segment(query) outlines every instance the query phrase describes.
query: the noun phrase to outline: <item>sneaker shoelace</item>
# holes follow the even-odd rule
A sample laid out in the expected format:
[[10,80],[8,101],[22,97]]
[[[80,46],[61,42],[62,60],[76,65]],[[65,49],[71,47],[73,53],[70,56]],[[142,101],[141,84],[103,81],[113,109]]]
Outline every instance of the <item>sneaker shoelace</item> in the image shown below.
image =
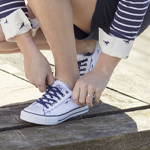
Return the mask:
[[[85,70],[87,69],[82,67],[87,66],[87,63],[84,63],[88,61],[87,57],[85,60],[82,60],[78,61],[78,65],[79,73],[82,71],[87,71]],[[86,73],[82,73],[82,74],[79,75],[82,76]]]
[[[56,103],[59,102],[53,98],[58,98],[56,99],[61,100],[60,94],[63,98],[65,95],[56,87],[52,87],[48,85],[47,88],[47,90],[44,95],[40,98],[39,97],[39,101],[38,99],[37,102],[44,106],[48,109],[50,107],[48,105],[52,106]],[[69,91],[66,91],[66,95],[68,92]]]

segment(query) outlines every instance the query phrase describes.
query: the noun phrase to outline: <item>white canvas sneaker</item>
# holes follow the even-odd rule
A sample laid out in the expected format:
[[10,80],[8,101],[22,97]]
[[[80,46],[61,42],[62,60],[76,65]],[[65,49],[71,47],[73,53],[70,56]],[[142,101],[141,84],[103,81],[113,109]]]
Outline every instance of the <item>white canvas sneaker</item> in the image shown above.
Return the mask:
[[83,107],[79,107],[71,98],[72,94],[72,92],[66,84],[59,80],[55,80],[54,84],[51,86],[47,86],[47,90],[45,94],[38,100],[23,110],[22,109],[20,118],[25,121],[37,124],[46,125],[54,125],[62,122],[72,117],[83,114],[87,112],[88,112],[89,108],[87,105],[83,105]]
[[87,55],[81,54],[77,54],[78,67],[80,76],[81,76],[87,73],[92,70],[92,67],[93,69],[95,65],[98,60],[98,58],[101,52],[101,48],[98,42],[96,42],[95,50],[94,50],[93,54],[89,53],[85,54]]

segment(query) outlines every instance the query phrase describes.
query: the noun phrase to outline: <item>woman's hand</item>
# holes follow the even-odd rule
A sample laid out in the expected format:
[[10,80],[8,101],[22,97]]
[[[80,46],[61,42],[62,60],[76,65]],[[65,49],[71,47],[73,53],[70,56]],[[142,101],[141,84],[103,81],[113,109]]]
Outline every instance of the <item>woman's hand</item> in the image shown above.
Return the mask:
[[77,81],[73,90],[73,92],[72,99],[80,106],[84,105],[82,104],[86,104],[90,107],[94,107],[93,106],[92,102],[94,94],[95,96],[95,102],[98,103],[100,103],[99,102],[101,95],[109,81],[110,78],[115,68],[121,59],[107,55],[102,52],[99,56],[99,58],[95,66],[91,71],[84,75]]
[[46,58],[43,55],[39,50],[33,40],[32,36],[30,31],[21,35],[17,36],[14,38],[22,53],[24,57],[24,68],[26,77],[29,81],[29,82],[37,87],[41,92],[45,92],[46,90],[47,84],[52,85],[54,81],[53,73],[52,73],[50,65]]
[[109,80],[109,76],[108,76],[104,73],[100,71],[95,67],[88,73],[84,75],[77,81],[73,90],[73,92],[72,99],[80,106],[84,105],[82,104],[86,104],[90,107],[93,107],[92,101],[93,99],[94,94],[95,96],[95,102],[98,103],[100,103],[99,102],[101,95],[105,88]]
[[30,83],[34,85],[38,88],[40,92],[45,92],[46,90],[47,84],[50,85],[52,85],[54,81],[53,73],[52,73],[50,65],[48,61],[47,60],[39,50],[37,50],[37,51],[29,55],[28,53],[28,56],[24,57],[24,68],[26,77],[29,81]]

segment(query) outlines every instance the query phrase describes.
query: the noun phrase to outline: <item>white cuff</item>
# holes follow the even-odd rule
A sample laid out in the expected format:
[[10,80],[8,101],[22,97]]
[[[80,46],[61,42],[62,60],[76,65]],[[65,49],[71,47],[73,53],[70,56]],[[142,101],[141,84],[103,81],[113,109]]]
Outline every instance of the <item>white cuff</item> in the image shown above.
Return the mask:
[[29,20],[21,9],[19,9],[15,11],[6,17],[1,20],[1,24],[3,32],[5,36],[6,41],[13,42],[14,42],[14,37],[25,33],[29,31],[31,28],[32,30],[32,36],[35,36],[35,34],[38,28],[34,28],[32,29],[31,24]]
[[129,54],[131,50],[132,46],[134,42],[134,40],[121,39],[121,38],[111,36],[107,34],[100,28],[99,29],[99,42],[102,49],[102,52],[108,55],[115,57],[126,59],[129,57]]

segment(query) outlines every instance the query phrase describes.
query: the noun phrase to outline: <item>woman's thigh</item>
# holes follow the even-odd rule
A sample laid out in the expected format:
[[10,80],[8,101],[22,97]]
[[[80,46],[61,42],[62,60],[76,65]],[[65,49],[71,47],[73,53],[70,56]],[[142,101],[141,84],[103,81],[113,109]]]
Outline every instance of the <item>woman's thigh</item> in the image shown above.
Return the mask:
[[79,28],[86,33],[89,34],[91,30],[91,24],[92,18],[94,13],[97,0],[70,0],[72,6],[73,12],[73,23]]

